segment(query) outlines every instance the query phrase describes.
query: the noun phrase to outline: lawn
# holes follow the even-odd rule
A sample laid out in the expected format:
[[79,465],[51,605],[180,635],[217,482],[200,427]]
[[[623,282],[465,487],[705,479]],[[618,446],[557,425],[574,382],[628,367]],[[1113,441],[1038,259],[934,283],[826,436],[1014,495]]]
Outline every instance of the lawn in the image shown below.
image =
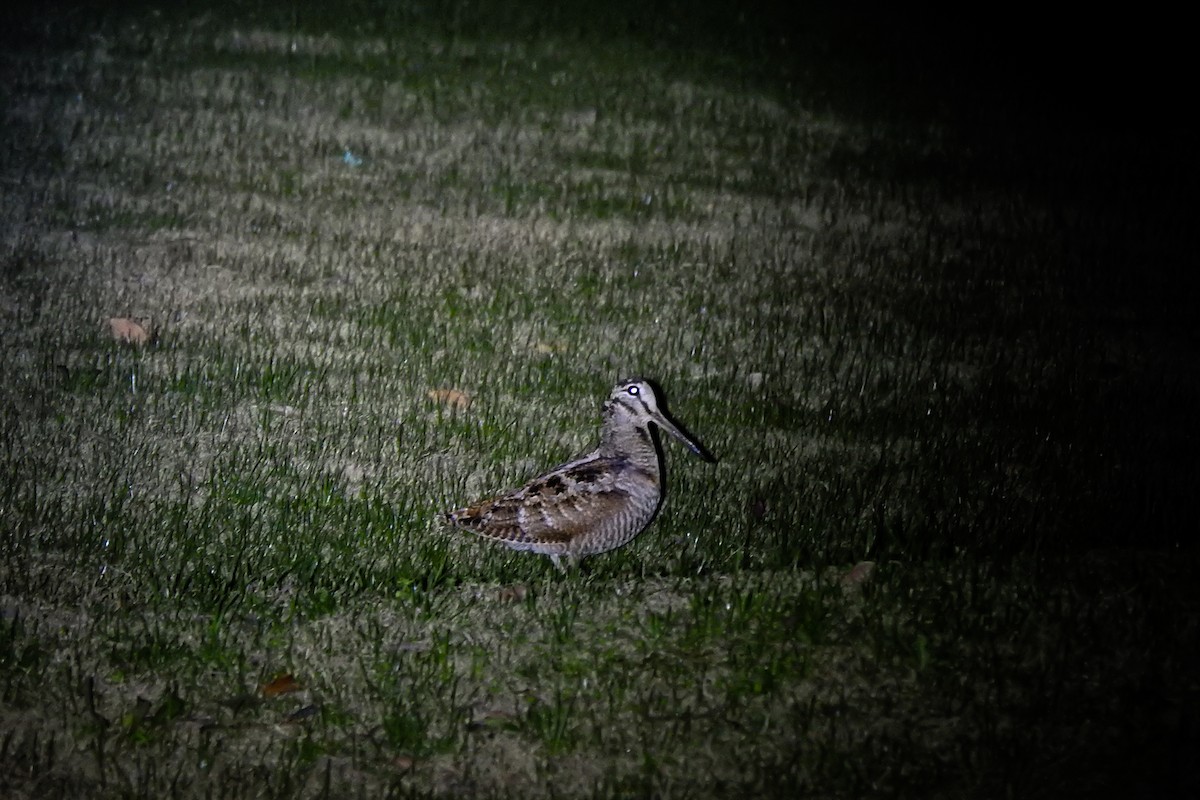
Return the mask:
[[[1196,161],[1174,130],[1096,123],[1088,94],[1061,105],[1046,84],[1028,96],[981,55],[958,74],[904,26],[859,28],[829,10],[761,17],[622,4],[598,17],[579,5],[362,3],[160,9],[99,4],[8,12],[0,70],[0,797],[980,797],[1197,796],[1200,735],[1200,602],[1195,591],[1200,379],[1189,191]],[[674,415],[719,461],[708,465],[667,437],[668,496],[654,523],[631,544],[560,574],[549,561],[445,528],[442,512],[514,486],[596,445],[601,403],[614,383],[632,375],[657,380]]]

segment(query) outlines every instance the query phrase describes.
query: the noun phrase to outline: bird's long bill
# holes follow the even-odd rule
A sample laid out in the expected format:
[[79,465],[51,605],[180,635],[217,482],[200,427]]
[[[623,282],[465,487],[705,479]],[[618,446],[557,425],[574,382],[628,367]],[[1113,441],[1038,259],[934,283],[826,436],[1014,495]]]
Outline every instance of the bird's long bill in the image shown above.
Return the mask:
[[686,434],[660,412],[653,415],[655,423],[680,441],[690,450],[699,457],[711,463],[716,463],[716,458],[703,447]]

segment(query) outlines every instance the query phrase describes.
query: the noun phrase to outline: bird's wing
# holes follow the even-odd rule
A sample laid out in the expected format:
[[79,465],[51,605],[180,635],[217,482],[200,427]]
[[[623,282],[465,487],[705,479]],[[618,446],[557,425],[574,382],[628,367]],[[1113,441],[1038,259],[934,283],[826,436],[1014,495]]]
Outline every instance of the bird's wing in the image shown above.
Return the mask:
[[654,482],[656,478],[643,472],[622,459],[593,457],[569,463],[534,480],[521,489],[447,514],[447,520],[456,526],[484,536],[514,544],[564,544],[613,517],[628,513],[632,506],[641,506],[632,490],[639,481]]

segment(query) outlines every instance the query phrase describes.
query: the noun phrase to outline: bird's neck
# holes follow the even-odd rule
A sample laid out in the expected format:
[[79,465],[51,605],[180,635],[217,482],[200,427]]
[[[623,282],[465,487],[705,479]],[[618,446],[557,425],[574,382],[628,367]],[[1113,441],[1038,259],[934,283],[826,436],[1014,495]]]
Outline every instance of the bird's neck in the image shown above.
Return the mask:
[[649,470],[658,464],[658,450],[648,425],[638,425],[630,423],[622,424],[616,420],[610,420],[602,427],[599,454],[604,457],[619,457],[624,458]]

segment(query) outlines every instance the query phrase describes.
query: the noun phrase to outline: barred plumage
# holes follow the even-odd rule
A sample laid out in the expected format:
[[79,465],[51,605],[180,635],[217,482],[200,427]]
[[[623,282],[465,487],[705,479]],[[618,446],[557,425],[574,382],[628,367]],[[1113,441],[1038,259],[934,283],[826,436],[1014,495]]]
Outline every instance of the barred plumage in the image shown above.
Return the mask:
[[666,416],[659,404],[653,384],[644,380],[629,380],[616,385],[604,405],[599,448],[537,478],[518,490],[445,514],[446,521],[459,528],[499,541],[513,549],[546,554],[561,571],[564,555],[572,564],[587,556],[605,552],[626,545],[650,523],[662,502],[664,473],[661,450],[650,430],[651,423],[678,439],[696,455],[711,462],[716,460]]

